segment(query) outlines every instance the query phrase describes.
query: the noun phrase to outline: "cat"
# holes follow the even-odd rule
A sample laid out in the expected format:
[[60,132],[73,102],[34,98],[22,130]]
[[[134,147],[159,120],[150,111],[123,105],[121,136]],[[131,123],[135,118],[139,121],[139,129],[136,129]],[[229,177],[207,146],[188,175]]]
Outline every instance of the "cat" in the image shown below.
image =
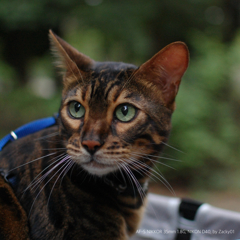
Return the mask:
[[[0,225],[0,239],[38,239],[51,240],[55,239],[108,240],[126,240],[135,233],[141,220],[146,203],[147,185],[153,166],[167,141],[171,127],[171,116],[175,108],[175,99],[181,79],[187,68],[189,59],[189,53],[186,45],[181,42],[176,42],[167,46],[139,67],[131,64],[112,62],[96,62],[78,51],[50,30],[50,38],[52,51],[58,59],[57,64],[63,71],[63,87],[61,105],[54,125],[7,144],[0,153],[0,167],[2,175],[0,183],[0,188],[5,188],[8,199],[1,195],[0,202],[5,210],[5,222],[13,220],[10,224],[16,236],[11,238],[11,231],[7,230],[5,225]],[[17,211],[12,211],[13,218],[7,219],[7,208]],[[19,223],[21,227],[16,228],[14,224]]]

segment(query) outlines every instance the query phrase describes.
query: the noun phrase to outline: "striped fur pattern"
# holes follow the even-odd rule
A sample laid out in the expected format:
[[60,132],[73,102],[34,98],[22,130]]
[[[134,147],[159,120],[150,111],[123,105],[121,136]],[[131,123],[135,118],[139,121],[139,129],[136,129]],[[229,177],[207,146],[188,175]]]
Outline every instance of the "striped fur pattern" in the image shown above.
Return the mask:
[[175,99],[181,79],[188,65],[188,51],[185,43],[177,42],[169,45],[139,67],[130,64],[110,62],[96,62],[81,53],[50,31],[50,36],[53,52],[58,58],[57,66],[64,70],[63,79],[64,86],[57,124],[41,131],[23,138],[7,145],[0,154],[0,167],[4,173],[6,180],[13,190],[19,202],[25,211],[28,218],[29,234],[29,239],[73,239],[125,240],[135,233],[141,219],[146,202],[147,184],[149,177],[153,172],[152,168],[168,138],[171,126],[171,115],[175,108]]

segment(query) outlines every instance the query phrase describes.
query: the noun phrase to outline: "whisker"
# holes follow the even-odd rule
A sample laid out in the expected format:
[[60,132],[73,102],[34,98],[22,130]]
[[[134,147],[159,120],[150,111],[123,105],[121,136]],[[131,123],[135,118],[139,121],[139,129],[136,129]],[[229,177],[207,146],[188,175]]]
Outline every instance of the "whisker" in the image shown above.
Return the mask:
[[[149,168],[150,171],[150,167],[147,165],[142,163],[142,166],[140,161],[139,164],[136,160],[131,158],[132,159],[128,159],[133,161],[128,164],[131,166],[136,167],[138,168],[134,168],[134,172],[135,171],[141,175],[144,176],[146,175],[145,169],[147,168],[145,167]],[[151,180],[156,181],[151,175],[151,173],[147,175]]]
[[30,161],[21,165],[19,165],[19,166],[9,170],[8,172],[10,172],[17,169],[27,165],[31,163],[35,162],[44,158],[51,156],[55,154],[57,154],[57,152],[53,152],[55,153],[51,153],[44,156],[38,158]]
[[186,153],[182,151],[164,142],[161,143],[168,147],[181,153],[185,154]]
[[[60,186],[61,186],[63,179],[69,171],[69,170],[73,168],[73,167],[76,163],[73,161],[72,160],[70,157],[69,162],[73,163],[70,165],[69,165],[68,169],[67,169],[61,178]],[[71,173],[72,175],[72,172]]]
[[46,151],[57,150],[67,150],[67,148],[48,148],[44,149],[41,149]]
[[[155,160],[148,157],[139,155],[137,154],[131,153],[131,155],[132,155],[143,158],[144,159],[150,160],[153,164],[154,162],[162,165],[172,169],[175,170],[177,170],[175,168],[167,164],[163,163],[160,161]],[[148,155],[146,156],[150,156],[152,155]]]
[[133,182],[137,188],[138,192],[142,202],[144,201],[144,197],[146,197],[146,195],[143,190],[139,182],[135,176],[132,172],[130,168],[127,165],[123,164],[121,165],[123,166],[125,170],[132,179]]
[[[153,214],[154,214],[156,219],[157,219],[158,222],[159,220],[159,218],[157,214],[156,215],[156,211],[155,211],[153,206],[151,205],[153,204],[148,204],[148,205],[153,212]],[[142,188],[143,196],[147,197],[146,196],[146,192],[145,194]],[[145,166],[144,166],[141,168],[139,169],[143,171],[143,167],[145,170]],[[150,179],[152,179],[151,175],[150,177],[149,175]],[[135,171],[137,170],[135,169],[134,169]],[[128,160],[127,158],[126,160]]]
[[56,132],[49,134],[35,139],[35,141],[37,141],[45,139],[59,135],[59,132]]
[[47,205],[48,206],[50,199],[52,193],[55,186],[57,182],[63,173],[63,177],[65,176],[68,171],[74,163],[73,162],[70,158],[70,156],[67,161],[66,159],[67,163],[63,166],[65,166],[55,181],[53,185],[48,198]]
[[24,191],[25,194],[26,190],[27,190],[32,187],[34,189],[37,184],[41,182],[61,163],[56,164],[50,171],[48,171],[42,176],[38,179],[37,178],[45,171],[57,162],[58,162],[65,158],[67,156],[64,153],[52,159],[53,160],[57,158],[58,159],[54,161],[45,168],[38,174],[37,175],[28,186]]
[[129,172],[127,171],[126,171],[125,167],[125,163],[126,162],[122,161],[124,163],[119,163],[118,161],[118,163],[122,168],[123,169],[125,170],[127,177],[129,180],[132,186],[133,190],[134,194],[133,192],[134,196],[136,196],[136,191],[135,193],[134,185],[130,176]]
[[[152,177],[154,177],[162,183],[174,196],[176,195],[174,190],[167,180],[166,179],[162,174],[160,170],[156,167],[157,168],[159,172],[158,172],[152,168],[151,169],[151,176],[149,174],[150,179],[155,180]],[[147,163],[142,162],[137,159],[130,158],[132,159],[126,159],[129,163],[129,165],[134,165],[139,167],[140,165],[142,172],[146,167],[149,168],[151,167],[146,164]],[[130,160],[131,162],[128,161]],[[136,169],[135,170],[136,172]]]
[[[133,175],[131,175],[134,180],[134,181],[137,186],[138,191],[141,197],[142,203],[144,202],[144,197],[146,197],[146,196],[145,192],[144,192],[142,187],[137,179],[133,173],[131,174]],[[130,169],[129,170],[132,172]]]
[[125,184],[126,184],[126,179],[122,171],[121,165],[120,167],[118,162],[116,162],[118,168],[123,179]]
[[[38,197],[43,190],[50,181],[61,171],[61,169],[65,167],[66,165],[67,163],[68,165],[69,156],[67,156],[67,157],[63,159],[66,161],[61,160],[61,163],[63,163],[63,167],[62,165],[51,177],[44,185],[40,190],[36,196],[33,202],[29,212],[29,217],[31,213],[31,212],[36,201]],[[59,163],[58,166],[60,165]]]
[[125,166],[127,165],[123,164],[119,163],[119,164],[125,172],[132,186],[133,190],[134,196],[136,196],[135,188],[134,187],[134,183],[131,175],[131,171],[129,171],[129,169]]
[[72,174],[75,166],[77,165],[75,164],[74,164],[71,170],[70,175],[70,180],[72,178]]
[[135,70],[126,81],[121,90],[122,91],[125,87],[135,76],[137,72],[137,70]]
[[[142,156],[147,156],[156,158],[161,159],[173,161],[180,162],[182,162],[182,160],[171,158],[161,156],[157,155],[148,154],[136,152],[131,152],[131,154],[137,154],[141,157]],[[152,161],[158,162],[158,160],[154,160]]]

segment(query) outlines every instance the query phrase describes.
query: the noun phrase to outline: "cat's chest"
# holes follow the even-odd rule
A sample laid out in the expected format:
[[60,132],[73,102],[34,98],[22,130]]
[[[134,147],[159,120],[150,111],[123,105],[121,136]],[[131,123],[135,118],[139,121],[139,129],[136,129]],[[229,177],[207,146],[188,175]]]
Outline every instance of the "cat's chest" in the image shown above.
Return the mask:
[[[62,182],[53,186],[55,183],[54,181],[49,183],[39,196],[37,190],[31,198],[32,200],[30,203],[29,198],[30,192],[26,193],[20,200],[20,201],[24,208],[28,209],[27,213],[29,218],[31,233],[34,239],[79,239],[79,236],[86,236],[82,239],[106,239],[106,233],[110,229],[107,239],[121,239],[123,229],[118,227],[126,225],[123,217],[118,210],[117,206],[114,206],[113,202],[111,199],[112,204],[108,204],[110,199],[102,199],[104,198],[94,196],[86,192],[71,184],[70,180],[66,177]],[[49,238],[49,236],[54,236],[54,238]]]

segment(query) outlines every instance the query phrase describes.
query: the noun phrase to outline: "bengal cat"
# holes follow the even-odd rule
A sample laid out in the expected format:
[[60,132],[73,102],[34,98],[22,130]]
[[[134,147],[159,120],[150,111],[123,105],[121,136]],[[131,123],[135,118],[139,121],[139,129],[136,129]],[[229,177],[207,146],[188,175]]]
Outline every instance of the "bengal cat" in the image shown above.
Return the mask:
[[181,79],[188,66],[188,51],[186,45],[181,42],[172,43],[163,49],[139,67],[131,64],[112,62],[97,62],[79,52],[51,31],[49,32],[53,52],[58,58],[57,66],[64,70],[63,77],[63,87],[61,104],[55,125],[7,144],[0,153],[0,165],[2,176],[0,180],[0,239],[35,239],[51,240],[55,239],[108,240],[125,240],[135,233],[139,225],[146,201],[147,185],[151,170],[167,140],[171,126],[171,116],[175,108],[175,99]]

